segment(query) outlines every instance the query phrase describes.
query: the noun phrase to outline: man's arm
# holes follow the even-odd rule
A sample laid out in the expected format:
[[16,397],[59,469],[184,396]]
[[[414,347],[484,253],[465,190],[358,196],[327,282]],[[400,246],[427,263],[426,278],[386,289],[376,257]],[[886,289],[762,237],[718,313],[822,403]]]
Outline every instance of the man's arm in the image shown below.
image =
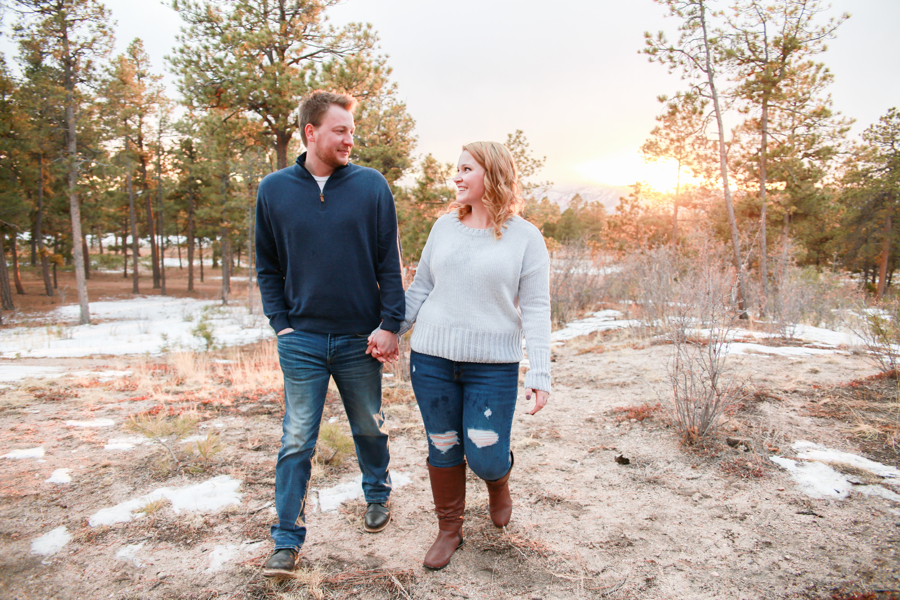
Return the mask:
[[405,302],[401,269],[401,254],[396,212],[393,197],[387,184],[382,177],[380,189],[378,190],[377,219],[378,252],[377,256],[376,275],[379,287],[381,306],[381,329],[395,333],[399,330],[405,317]]
[[258,191],[256,222],[256,257],[257,279],[263,303],[264,312],[270,320],[270,324],[278,334],[291,327],[288,318],[288,307],[285,301],[284,294],[285,279],[283,270],[278,257],[276,235],[272,226],[262,184]]

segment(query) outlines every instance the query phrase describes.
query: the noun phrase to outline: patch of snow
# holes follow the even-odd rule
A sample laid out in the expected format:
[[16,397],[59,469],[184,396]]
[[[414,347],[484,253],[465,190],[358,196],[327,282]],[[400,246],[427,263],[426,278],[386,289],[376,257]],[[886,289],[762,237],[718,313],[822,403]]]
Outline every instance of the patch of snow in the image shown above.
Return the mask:
[[240,503],[242,495],[237,491],[241,484],[239,480],[223,475],[200,483],[177,488],[160,488],[145,495],[96,512],[89,519],[89,525],[93,527],[131,521],[137,517],[136,513],[149,503],[164,498],[170,501],[173,510],[176,514],[183,511],[213,512],[230,505]]
[[797,483],[803,493],[814,498],[834,497],[840,499],[846,498],[851,490],[870,496],[876,496],[896,502],[900,502],[900,495],[879,485],[854,486],[848,477],[824,463],[840,463],[873,473],[885,479],[885,484],[900,485],[900,470],[850,453],[830,449],[808,441],[801,440],[794,443],[792,447],[803,462],[776,456],[770,457],[772,461],[786,469]]
[[13,459],[38,458],[42,458],[45,454],[43,446],[35,448],[27,449],[14,450],[2,456],[2,458]]
[[72,471],[72,469],[66,468],[61,468],[53,471],[53,472],[49,478],[44,482],[60,484],[71,483],[71,477],[68,473]]
[[[241,305],[222,306],[217,300],[200,300],[162,296],[152,296],[123,300],[90,302],[90,309],[95,325],[77,325],[78,305],[68,305],[35,319],[48,326],[21,326],[0,330],[0,358],[36,357],[78,357],[94,355],[161,354],[165,349],[206,350],[206,340],[192,333],[202,319],[210,326],[216,344],[225,346],[246,344],[275,336],[263,314],[252,314]],[[7,375],[16,379],[40,372],[37,367],[29,367],[30,371],[22,371],[20,367],[15,367]]]
[[854,454],[830,449],[808,441],[801,440],[794,443],[791,447],[798,453],[798,457],[809,460],[814,460],[822,462],[841,463],[847,464],[857,468],[862,469],[889,480],[889,483],[900,485],[900,469],[879,463]]
[[133,376],[133,370],[105,370],[103,371],[76,371],[68,373],[68,376],[73,377],[86,377],[95,378],[101,382],[106,382],[117,378]]
[[143,444],[147,442],[146,438],[135,436],[127,436],[125,437],[112,438],[104,447],[105,450],[128,450],[133,448],[137,445]]
[[123,561],[130,562],[139,568],[145,565],[137,556],[137,553],[142,549],[146,542],[140,542],[142,543],[124,546],[117,551],[115,557]]
[[102,418],[89,421],[84,421],[70,420],[65,422],[66,426],[86,428],[102,428],[115,426],[115,421],[107,418]]
[[800,357],[818,355],[832,355],[836,353],[836,350],[790,346],[777,347],[743,342],[733,342],[728,345],[729,353],[735,355],[752,353],[759,354],[767,354],[788,357]]
[[65,526],[61,526],[33,540],[31,544],[31,553],[45,556],[49,556],[58,553],[73,537],[69,534]]
[[57,376],[65,371],[63,367],[43,366],[2,365],[0,368],[0,381],[7,382],[19,381],[28,378],[43,378]]
[[631,326],[637,326],[641,322],[634,320],[624,320],[620,318],[624,316],[621,312],[614,310],[604,310],[593,313],[591,317],[568,323],[566,327],[556,331],[551,334],[551,341],[556,342],[560,342],[564,341],[598,331],[602,331],[625,328]]
[[900,503],[900,495],[879,485],[866,485],[854,487],[854,490],[868,496],[877,496],[895,502]]
[[800,462],[773,455],[770,459],[787,470],[803,493],[813,498],[835,498],[842,499],[847,497],[852,486],[845,476],[826,465],[818,462]]
[[209,556],[210,562],[209,566],[204,572],[211,573],[222,570],[225,564],[235,558],[239,553],[239,545],[229,544],[227,545],[218,545],[214,547]]
[[[326,489],[319,489],[313,488],[317,493],[318,502],[311,502],[311,507],[314,511],[317,507],[321,512],[330,512],[336,510],[343,502],[357,498],[362,497],[364,494],[362,487],[362,476],[360,475],[351,480]],[[405,474],[399,471],[391,471],[391,478],[392,488],[397,489],[412,482],[411,478]]]

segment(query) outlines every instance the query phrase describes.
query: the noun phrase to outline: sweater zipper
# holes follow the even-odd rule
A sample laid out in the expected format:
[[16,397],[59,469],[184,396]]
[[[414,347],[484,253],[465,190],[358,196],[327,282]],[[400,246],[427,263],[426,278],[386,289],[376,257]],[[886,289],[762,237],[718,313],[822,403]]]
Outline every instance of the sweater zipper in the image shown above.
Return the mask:
[[324,211],[325,207],[324,190],[320,191],[320,211]]

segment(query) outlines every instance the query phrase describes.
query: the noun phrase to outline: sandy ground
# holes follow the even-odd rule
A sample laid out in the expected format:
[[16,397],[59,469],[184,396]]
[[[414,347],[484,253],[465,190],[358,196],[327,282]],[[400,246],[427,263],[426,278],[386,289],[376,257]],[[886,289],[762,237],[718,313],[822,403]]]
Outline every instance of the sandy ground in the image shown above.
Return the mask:
[[[853,423],[812,409],[830,399],[832,388],[876,373],[863,357],[846,352],[793,359],[750,353],[734,360],[755,393],[723,421],[717,443],[705,449],[684,448],[664,412],[651,407],[667,398],[666,367],[672,348],[613,334],[567,343],[555,351],[554,388],[548,408],[533,417],[523,397],[514,421],[513,519],[505,532],[494,528],[487,517],[484,483],[470,476],[464,544],[444,571],[429,572],[420,563],[436,531],[425,464],[426,442],[415,404],[397,401],[385,407],[392,440],[392,469],[412,480],[393,492],[393,523],[379,535],[362,530],[363,502],[352,499],[333,512],[312,511],[308,516],[309,533],[297,579],[274,584],[261,578],[260,567],[272,549],[268,536],[281,415],[278,393],[269,389],[205,403],[167,393],[164,408],[197,410],[203,431],[220,431],[223,451],[195,468],[171,471],[161,447],[148,443],[121,452],[103,449],[110,439],[135,435],[124,429],[128,416],[160,406],[160,397],[128,389],[127,382],[59,379],[23,382],[0,392],[0,453],[43,446],[42,458],[0,459],[0,597],[13,599],[86,598],[145,599],[280,598],[556,599],[589,598],[677,599],[900,598],[900,503],[853,492],[844,500],[807,497],[770,456],[795,457],[791,445],[800,439],[865,456]],[[241,501],[217,512],[175,512],[170,504],[131,522],[92,527],[88,521],[97,511],[160,489],[196,484],[219,475],[241,480]],[[341,467],[321,469],[312,485],[322,489],[350,480],[359,473],[352,456]],[[73,537],[56,555],[33,554],[33,541],[61,526]],[[107,368],[112,360],[97,357],[65,360],[67,366]],[[346,426],[338,398],[330,397],[325,417]],[[77,427],[65,421],[111,419],[112,427]],[[71,483],[47,483],[54,470],[70,469]],[[876,459],[898,467],[895,452],[882,452]],[[115,366],[144,359],[115,359]]]

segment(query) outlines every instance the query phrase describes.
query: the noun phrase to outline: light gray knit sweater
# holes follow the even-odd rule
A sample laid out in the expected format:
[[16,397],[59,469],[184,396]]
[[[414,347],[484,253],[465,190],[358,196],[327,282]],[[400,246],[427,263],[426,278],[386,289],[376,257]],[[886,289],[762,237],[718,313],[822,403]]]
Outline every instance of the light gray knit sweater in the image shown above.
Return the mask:
[[410,347],[417,352],[462,362],[499,363],[519,362],[523,359],[522,340],[524,333],[530,365],[524,387],[550,391],[550,330],[549,257],[542,234],[534,225],[516,215],[507,221],[500,240],[494,240],[493,229],[474,229],[462,224],[455,212],[441,217],[433,226],[420,259],[414,280],[406,293],[406,318],[399,333],[407,332],[415,322]]

